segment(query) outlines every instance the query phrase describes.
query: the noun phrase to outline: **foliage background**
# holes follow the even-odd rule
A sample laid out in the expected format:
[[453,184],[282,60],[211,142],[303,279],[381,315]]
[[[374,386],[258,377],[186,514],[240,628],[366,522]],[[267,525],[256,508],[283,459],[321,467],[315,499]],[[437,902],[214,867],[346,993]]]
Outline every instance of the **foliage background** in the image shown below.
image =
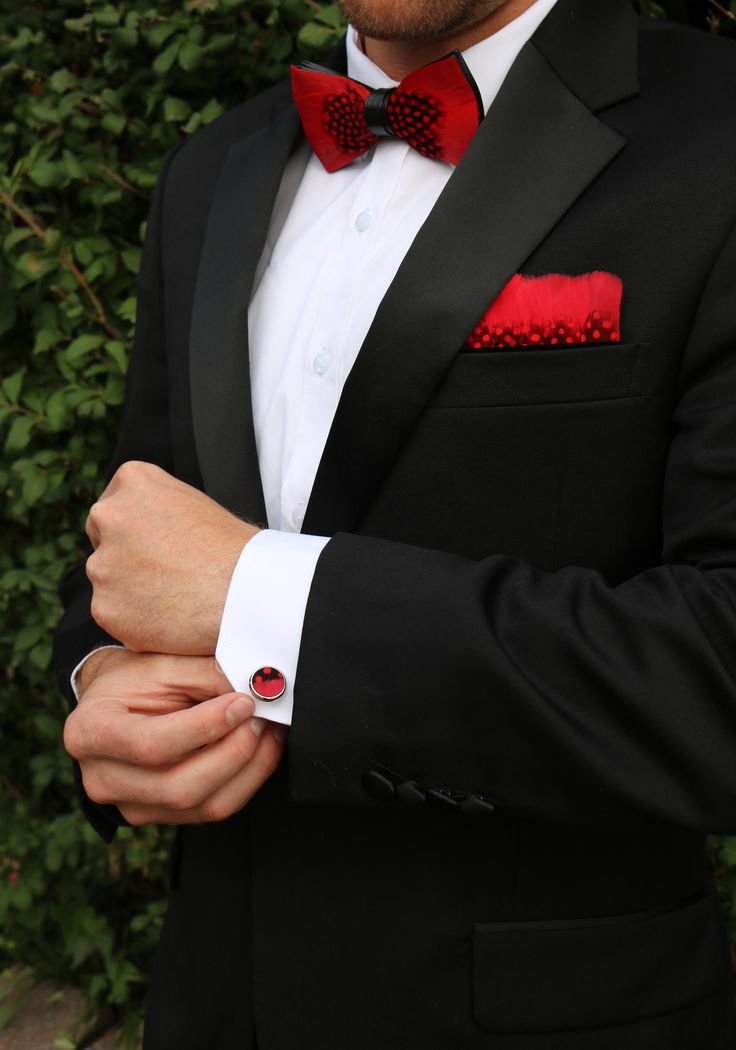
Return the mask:
[[[30,979],[49,976],[71,980],[85,991],[92,1018],[123,1017],[130,1040],[135,1038],[152,953],[163,919],[168,831],[121,831],[110,849],[104,847],[74,808],[70,766],[60,743],[65,707],[49,673],[51,635],[59,614],[56,586],[67,566],[84,555],[82,525],[86,510],[97,494],[115,433],[135,315],[135,281],[148,202],[161,160],[172,145],[238,102],[285,76],[294,50],[316,59],[340,37],[341,23],[336,5],[318,0],[57,0],[0,0],[0,442],[0,497],[4,520],[0,558],[0,661],[3,665],[0,770],[0,969],[22,962]],[[701,0],[641,4],[657,18],[665,15],[729,34],[736,28],[736,0],[727,7]],[[736,836],[713,842],[712,859],[736,934]],[[0,1030],[12,1012],[0,1001]],[[75,1045],[61,1039],[59,1050]]]

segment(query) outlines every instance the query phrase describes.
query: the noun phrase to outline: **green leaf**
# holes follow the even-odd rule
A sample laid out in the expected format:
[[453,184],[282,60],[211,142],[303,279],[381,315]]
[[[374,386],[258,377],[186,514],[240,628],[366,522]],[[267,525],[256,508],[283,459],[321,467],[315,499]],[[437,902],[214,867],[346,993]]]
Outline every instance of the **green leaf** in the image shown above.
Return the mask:
[[22,497],[24,502],[29,506],[34,504],[44,495],[46,488],[46,478],[44,474],[40,472],[34,472],[24,479],[22,490]]
[[92,14],[86,14],[78,18],[64,20],[64,27],[70,31],[76,33],[86,33],[90,27],[92,20]]
[[18,261],[18,269],[22,271],[26,276],[33,280],[38,280],[47,274],[57,266],[56,260],[40,256],[33,252],[27,252],[22,255]]
[[152,49],[159,50],[168,38],[176,31],[176,27],[171,23],[162,21],[144,31],[144,35],[147,42]]
[[30,105],[31,112],[36,121],[43,124],[56,124],[60,121],[60,116],[58,108],[51,99],[42,99]]
[[342,14],[337,4],[330,4],[317,12],[315,18],[336,31],[342,32],[345,27],[345,22]]
[[4,395],[11,404],[15,404],[18,402],[23,384],[24,377],[26,373],[26,368],[24,367],[14,373],[10,376],[3,380],[0,386]]
[[50,252],[56,252],[61,242],[61,231],[50,227],[46,230],[44,239],[46,248]]
[[111,37],[114,46],[121,50],[131,50],[137,46],[139,41],[139,34],[138,29],[127,27],[116,28]]
[[205,51],[210,55],[220,55],[235,48],[237,44],[237,35],[233,33],[228,34],[213,34],[207,41],[205,45]]
[[299,32],[297,39],[299,48],[315,51],[320,51],[325,49],[335,38],[335,32],[334,30],[316,22],[309,22],[303,26]]
[[50,77],[48,82],[51,90],[59,94],[63,94],[65,92],[76,83],[76,78],[68,68],[62,68],[53,73]]
[[198,44],[187,42],[181,46],[178,56],[178,61],[181,68],[187,72],[195,70],[201,63],[205,53],[203,47]]
[[64,171],[60,164],[50,161],[40,161],[31,168],[29,175],[32,181],[38,186],[44,188],[53,188],[62,184],[64,180]]
[[77,111],[78,104],[85,99],[85,92],[79,91],[71,91],[63,95],[60,99],[58,105],[58,112],[60,120],[64,121]]
[[137,306],[137,300],[135,296],[131,296],[122,302],[118,309],[118,315],[124,320],[132,323],[136,320]]
[[11,231],[4,239],[3,246],[5,253],[9,254],[14,247],[28,238],[33,236],[33,231],[25,227],[21,227]]
[[77,338],[69,345],[64,354],[65,360],[70,363],[74,362],[85,356],[92,351],[101,347],[103,343],[103,337],[90,334],[86,334]]
[[32,351],[33,356],[44,353],[58,344],[62,337],[60,331],[55,327],[48,327],[44,326],[37,331]]
[[4,445],[5,453],[11,453],[20,452],[26,448],[30,440],[34,425],[34,421],[31,417],[23,415],[24,416],[17,416],[13,421],[8,432]]
[[86,176],[86,172],[77,158],[69,149],[64,149],[62,153],[62,159],[64,167],[68,176],[73,179],[84,179]]
[[180,46],[179,42],[174,42],[156,57],[153,63],[153,71],[158,76],[162,76],[169,72],[176,61]]
[[58,431],[63,425],[67,417],[68,411],[67,407],[66,394],[64,390],[55,390],[47,402],[45,408],[45,414],[46,422],[53,431]]
[[141,255],[141,249],[137,248],[129,248],[121,252],[121,258],[126,269],[131,273],[137,275],[140,269]]
[[115,113],[107,113],[101,121],[102,128],[115,136],[120,136],[125,129],[127,122],[126,118],[123,114]]
[[224,112],[224,107],[218,100],[213,98],[207,102],[205,106],[200,111],[200,116],[203,123],[208,124],[219,116]]
[[120,14],[118,10],[110,4],[99,10],[93,13],[93,17],[96,24],[104,28],[112,28],[118,25],[120,18]]
[[115,363],[120,373],[124,375],[127,371],[128,357],[124,344],[118,341],[109,341],[105,343],[105,349]]
[[188,117],[191,111],[191,107],[185,100],[174,97],[167,97],[164,101],[164,119],[168,122],[182,122]]

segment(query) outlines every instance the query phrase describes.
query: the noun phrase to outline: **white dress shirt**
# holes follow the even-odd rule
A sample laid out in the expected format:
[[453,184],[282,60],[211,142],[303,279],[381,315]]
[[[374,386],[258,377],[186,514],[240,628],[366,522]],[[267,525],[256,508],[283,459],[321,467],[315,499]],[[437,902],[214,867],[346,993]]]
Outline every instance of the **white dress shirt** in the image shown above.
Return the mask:
[[[423,157],[401,140],[382,138],[371,151],[344,169],[329,175],[306,143],[290,159],[281,184],[249,309],[251,395],[259,462],[269,527],[246,544],[231,580],[216,651],[217,661],[236,690],[248,693],[251,673],[263,666],[277,667],[286,678],[286,691],[278,701],[257,703],[257,714],[285,724],[291,724],[294,682],[306,605],[319,554],[330,539],[299,534],[310,494],[344,385],[381,302],[410,247],[454,171],[451,165]],[[463,53],[487,112],[520,51],[557,1],[537,0],[523,15]],[[396,86],[362,51],[352,28],[347,37],[348,75],[373,89]]]

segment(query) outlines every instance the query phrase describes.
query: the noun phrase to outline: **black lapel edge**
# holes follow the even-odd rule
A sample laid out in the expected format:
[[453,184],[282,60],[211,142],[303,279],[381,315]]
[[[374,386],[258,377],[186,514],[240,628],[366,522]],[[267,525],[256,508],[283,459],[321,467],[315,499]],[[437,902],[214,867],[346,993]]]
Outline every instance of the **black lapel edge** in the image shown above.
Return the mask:
[[189,354],[192,408],[195,444],[206,493],[235,513],[259,523],[265,523],[266,515],[253,422],[249,367],[247,311],[255,273],[266,240],[272,209],[286,163],[299,136],[299,118],[288,96],[275,105],[267,125],[230,145],[212,200],[200,260],[191,313]]
[[559,0],[532,36],[533,43],[544,55],[566,85],[595,114],[639,93],[639,41],[640,19],[627,0]]

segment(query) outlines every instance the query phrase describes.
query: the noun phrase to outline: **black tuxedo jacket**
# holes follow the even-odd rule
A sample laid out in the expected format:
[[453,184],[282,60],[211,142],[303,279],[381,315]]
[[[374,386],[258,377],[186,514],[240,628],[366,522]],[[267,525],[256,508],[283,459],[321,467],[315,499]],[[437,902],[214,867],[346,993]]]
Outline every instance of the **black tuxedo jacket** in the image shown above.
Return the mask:
[[[283,767],[249,807],[225,823],[180,830],[172,863],[172,895],[151,992],[146,1050],[251,1050],[390,1050],[732,1050],[736,1038],[728,947],[705,861],[704,833],[736,828],[736,238],[735,47],[705,34],[640,19],[616,0],[560,0],[519,59],[382,302],[341,399],[308,506],[304,531],[334,536],[321,556],[309,598],[295,688],[295,718]],[[168,157],[155,198],[141,276],[139,325],[116,464],[130,458],[153,461],[255,522],[265,520],[249,400],[246,305],[284,165],[301,134],[286,84],[227,114]],[[514,272],[582,274],[596,269],[618,274],[624,285],[621,344],[481,353],[461,350],[470,330]],[[103,635],[91,619],[82,570],[68,579],[56,657],[61,679]],[[82,800],[96,828],[110,838],[117,814]]]

